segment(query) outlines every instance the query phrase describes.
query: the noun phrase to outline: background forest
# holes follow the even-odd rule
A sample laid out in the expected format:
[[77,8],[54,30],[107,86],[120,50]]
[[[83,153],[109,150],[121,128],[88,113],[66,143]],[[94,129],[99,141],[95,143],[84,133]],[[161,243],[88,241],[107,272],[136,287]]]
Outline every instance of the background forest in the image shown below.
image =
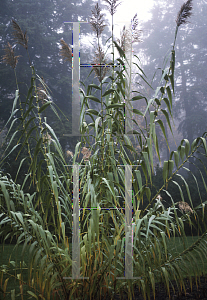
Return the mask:
[[[128,26],[120,28],[120,35],[115,33],[116,23],[114,16],[120,5],[119,0],[89,1],[11,1],[2,1],[0,20],[0,55],[2,59],[0,66],[0,244],[0,294],[5,299],[38,299],[100,299],[104,296],[113,299],[127,291],[130,300],[136,284],[142,297],[150,299],[150,288],[155,299],[155,283],[163,282],[170,297],[169,285],[175,280],[180,295],[185,286],[183,281],[187,276],[191,283],[191,276],[200,276],[206,272],[207,247],[206,208],[207,177],[206,112],[206,72],[205,67],[206,3],[201,1],[156,1],[151,12],[151,19],[140,23],[134,10]],[[79,58],[76,51],[77,39],[72,47],[72,24],[67,22],[80,21],[81,63],[80,87],[71,80],[75,73]],[[73,136],[74,123],[78,128],[79,112],[71,110],[80,95],[80,136]],[[111,21],[103,13],[108,9]]]
[[[44,113],[48,123],[53,128],[66,155],[68,150],[74,152],[75,146],[79,138],[64,136],[71,132],[72,122],[72,67],[70,63],[64,61],[60,55],[60,40],[62,39],[72,45],[72,26],[62,23],[66,21],[87,21],[96,2],[87,0],[83,1],[32,1],[32,2],[5,0],[1,3],[0,22],[0,56],[4,56],[4,49],[8,42],[12,44],[12,32],[11,19],[16,20],[23,30],[27,30],[27,34],[29,38],[29,51],[31,61],[37,73],[49,87],[52,101],[57,107],[61,122],[50,108]],[[175,150],[180,140],[184,137],[188,139],[191,145],[194,138],[203,134],[206,130],[206,122],[207,112],[206,103],[207,91],[206,82],[207,78],[206,67],[207,56],[206,51],[206,19],[207,9],[206,2],[195,0],[193,4],[193,14],[188,24],[180,29],[176,45],[175,94],[173,101],[173,110],[174,126],[172,126],[173,137],[169,128],[166,132],[169,143],[169,148],[160,129],[159,140],[161,162],[169,158],[170,151]],[[145,90],[151,98],[155,92],[152,88],[156,88],[159,84],[162,69],[164,65],[164,58],[170,51],[173,39],[175,18],[177,12],[182,4],[181,0],[173,0],[169,1],[155,1],[151,13],[151,19],[139,24],[140,34],[139,42],[133,45],[134,52],[141,60],[143,69],[151,84],[151,88],[135,74],[133,80],[133,87],[136,89]],[[2,130],[10,115],[15,93],[15,79],[12,68],[1,62],[0,67],[0,155],[2,156],[9,140],[4,140],[8,128]],[[95,58],[93,43],[95,36],[89,23],[81,23],[81,50],[80,55],[82,64],[93,63]],[[22,93],[26,94],[30,81],[30,70],[28,66],[28,59],[25,55],[24,48],[17,44],[15,48],[15,54],[20,55],[18,64],[16,69],[19,87]],[[25,163],[16,179],[19,163],[24,156],[23,151],[17,159],[14,151],[0,167],[4,173],[9,173],[17,183],[22,183],[28,166]],[[94,84],[98,82],[94,72],[90,75],[91,69],[81,67],[81,80],[86,86],[93,80]],[[153,178],[155,186],[154,192],[162,186],[162,167],[157,159],[157,164]],[[135,103],[134,107],[144,112],[146,105],[144,100]],[[169,184],[168,188],[172,195],[180,200],[180,193]],[[196,203],[200,201],[193,184],[189,184],[193,196]],[[102,38],[106,41],[110,35],[110,28],[105,26]],[[191,170],[197,171],[194,165],[194,158],[190,158],[190,163],[185,164]],[[182,170],[181,174],[185,176],[189,183],[194,180]],[[200,189],[201,196],[205,198],[205,191],[202,185]],[[11,145],[11,150],[18,140],[17,135]],[[106,5],[100,1],[100,7],[106,10]],[[167,126],[167,120],[163,117],[163,123]],[[199,173],[197,179],[201,180]],[[63,111],[64,115],[58,109]]]

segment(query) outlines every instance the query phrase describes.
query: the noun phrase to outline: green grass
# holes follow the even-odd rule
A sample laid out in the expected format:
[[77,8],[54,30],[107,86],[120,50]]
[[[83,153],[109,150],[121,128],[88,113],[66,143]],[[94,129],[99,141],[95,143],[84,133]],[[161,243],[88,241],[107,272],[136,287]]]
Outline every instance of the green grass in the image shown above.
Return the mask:
[[[8,265],[9,260],[14,261],[18,264],[20,263],[21,259],[22,245],[19,246],[17,250],[13,251],[15,245],[4,245],[4,251],[2,245],[0,245],[0,265]],[[176,237],[175,240],[172,238],[167,240],[167,245],[168,249],[170,249],[173,256],[174,257],[184,250],[183,242],[180,238]],[[17,290],[16,291],[16,299],[21,299],[20,296],[18,298],[17,295],[20,291],[19,286],[19,282],[17,279],[16,281],[12,278],[10,278],[7,285],[7,292],[11,291],[13,289]],[[198,269],[202,271],[203,271],[204,274],[207,274],[207,261],[204,261],[204,269],[203,266],[202,262],[198,256],[195,257],[198,259]],[[185,238],[186,243],[186,247],[192,245],[198,238],[198,236],[194,236],[194,237],[189,236]],[[28,264],[29,258],[29,251],[26,250],[24,256],[24,260],[26,264]],[[27,271],[26,268],[23,272],[23,280],[27,278]],[[72,243],[70,243],[69,247],[72,257]],[[11,295],[9,294],[4,298],[7,300],[7,299],[11,299]],[[26,296],[26,292],[27,288],[25,286],[24,288],[24,293]],[[4,299],[3,297],[1,298],[2,294],[0,292],[0,299]],[[191,275],[193,276],[194,275],[191,271]],[[18,271],[15,273],[18,274]],[[6,276],[4,276],[5,280]]]

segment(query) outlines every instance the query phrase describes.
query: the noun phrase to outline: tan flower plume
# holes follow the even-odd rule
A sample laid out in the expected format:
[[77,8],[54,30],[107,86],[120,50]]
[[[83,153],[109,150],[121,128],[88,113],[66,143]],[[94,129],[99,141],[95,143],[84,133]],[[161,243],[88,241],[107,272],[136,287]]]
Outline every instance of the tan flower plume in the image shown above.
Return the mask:
[[14,55],[14,51],[12,45],[8,42],[7,46],[5,46],[4,52],[5,50],[5,54],[2,58],[2,62],[4,62],[9,65],[10,65],[14,70],[18,62],[18,58],[21,56],[16,56]]
[[105,26],[103,16],[105,15],[101,14],[101,10],[98,4],[98,2],[95,6],[94,10],[90,11],[92,12],[92,16],[90,22],[92,29],[92,30],[96,32],[97,37],[99,37],[103,31]]
[[191,9],[192,11],[192,0],[188,0],[187,2],[182,5],[177,17],[176,22],[178,27],[183,24],[184,24],[188,23],[187,18],[189,18],[192,14]]
[[61,46],[60,54],[65,61],[70,61],[68,62],[72,63],[72,50],[68,45],[63,39],[60,40]]
[[193,213],[193,212],[192,208],[187,204],[189,203],[184,202],[180,201],[182,202],[179,202],[179,208],[182,212],[182,214],[184,210],[186,214],[187,211],[188,212]]
[[83,158],[85,161],[89,161],[88,160],[91,155],[91,152],[88,148],[84,147],[83,146],[81,153],[83,154]]
[[12,20],[12,24],[14,32],[13,33],[14,38],[18,44],[22,45],[27,51],[28,48],[28,41],[27,32],[26,30],[24,34],[20,27],[16,21]]

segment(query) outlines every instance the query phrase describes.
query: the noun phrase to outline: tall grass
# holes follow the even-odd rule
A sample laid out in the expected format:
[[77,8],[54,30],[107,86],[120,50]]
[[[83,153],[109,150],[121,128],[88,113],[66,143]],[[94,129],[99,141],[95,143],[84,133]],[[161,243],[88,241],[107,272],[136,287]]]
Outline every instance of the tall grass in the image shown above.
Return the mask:
[[[174,45],[171,54],[170,66],[163,70],[160,87],[156,91],[154,97],[150,100],[138,90],[137,95],[131,98],[131,83],[132,61],[127,60],[124,50],[115,40],[112,33],[111,39],[119,54],[119,69],[113,66],[112,76],[96,72],[100,85],[90,84],[85,91],[81,89],[82,103],[80,121],[81,141],[76,144],[74,153],[64,153],[56,135],[42,115],[43,111],[51,107],[56,114],[56,110],[43,80],[35,72],[35,68],[31,66],[32,73],[31,84],[26,99],[22,101],[17,87],[11,116],[6,126],[11,122],[10,129],[14,128],[14,117],[18,116],[19,125],[9,141],[2,164],[9,155],[8,151],[16,134],[20,134],[19,142],[10,152],[27,147],[30,166],[22,186],[17,184],[6,175],[0,173],[0,232],[4,242],[10,238],[16,237],[17,241],[14,247],[14,251],[23,245],[21,256],[21,263],[14,265],[10,262],[1,266],[0,273],[1,292],[5,299],[7,291],[10,298],[61,299],[98,299],[102,296],[113,299],[116,294],[127,290],[129,299],[132,299],[134,285],[137,284],[146,300],[149,295],[151,286],[155,296],[155,282],[164,281],[169,293],[169,285],[172,278],[176,280],[178,288],[183,289],[185,273],[190,277],[192,273],[199,276],[202,272],[197,267],[199,259],[203,257],[206,263],[206,230],[191,246],[184,244],[185,249],[180,249],[177,255],[173,257],[173,249],[167,246],[168,237],[179,235],[183,241],[185,236],[184,223],[188,222],[196,228],[198,220],[198,212],[203,212],[200,222],[204,220],[206,201],[194,208],[189,188],[184,178],[180,175],[187,190],[189,203],[178,203],[167,191],[167,186],[170,180],[179,188],[183,202],[184,200],[182,187],[174,179],[187,161],[200,150],[206,159],[206,136],[199,137],[190,145],[188,139],[183,139],[176,151],[171,152],[169,161],[163,162],[163,187],[151,198],[151,180],[153,169],[153,156],[155,151],[160,160],[156,129],[159,125],[167,141],[166,130],[159,116],[164,115],[170,128],[172,113],[172,95],[174,91],[175,51]],[[80,207],[84,208],[82,217],[84,222],[80,238],[80,275],[86,279],[63,279],[72,275],[72,257],[69,246],[73,223],[73,172],[69,164],[74,165],[82,151],[83,157],[79,169]],[[125,198],[125,165],[136,165],[132,173],[132,182],[135,192],[133,196],[133,265],[135,279],[118,279],[124,275],[125,263],[125,248],[132,233],[127,233],[125,242],[125,218],[119,198]],[[130,98],[130,102],[145,99],[146,103],[145,113],[135,109],[131,111],[144,119],[146,125],[144,129],[133,119],[139,129],[133,131],[140,149],[138,154],[125,130],[124,125],[125,105],[123,101],[125,96]],[[179,12],[175,32],[175,41],[180,26],[185,23],[192,8],[192,1],[188,0]],[[15,32],[19,29],[19,40],[28,52],[27,35],[14,23]],[[171,198],[171,206],[166,208],[159,195],[162,190]],[[15,287],[8,292],[7,286],[10,277],[15,278],[19,284],[19,291]],[[23,192],[26,181],[35,187],[35,192],[31,194]],[[89,100],[101,104],[101,111],[90,109]],[[94,144],[89,141],[89,126],[94,129]],[[134,63],[141,77],[148,81],[138,63]],[[107,1],[114,13],[118,1]],[[65,49],[70,56],[71,52],[67,44],[62,42],[62,55]],[[136,155],[133,161],[129,159],[126,148]],[[145,195],[149,201],[143,210],[141,205]],[[37,87],[37,79],[42,84],[41,96]],[[92,118],[89,125],[85,120],[86,114]],[[25,263],[25,251],[29,252],[29,260]],[[167,111],[162,108],[163,102],[167,105]],[[27,278],[22,274],[27,267]],[[205,177],[202,175],[203,183],[206,189]],[[105,59],[100,51],[99,59]],[[20,161],[20,169],[26,158]],[[97,38],[102,33],[98,29]],[[68,156],[72,157],[68,165]],[[42,93],[45,97],[43,102]],[[132,34],[129,29],[128,34]],[[100,98],[97,93],[101,93]]]

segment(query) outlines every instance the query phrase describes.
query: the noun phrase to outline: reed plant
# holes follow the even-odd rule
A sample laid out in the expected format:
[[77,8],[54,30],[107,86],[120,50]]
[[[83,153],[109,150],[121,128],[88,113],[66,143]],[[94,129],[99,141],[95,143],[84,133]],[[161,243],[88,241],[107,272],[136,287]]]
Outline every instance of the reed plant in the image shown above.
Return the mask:
[[[184,164],[200,150],[205,160],[207,154],[206,135],[196,138],[190,146],[188,139],[183,139],[176,151],[170,152],[170,159],[163,162],[163,185],[154,197],[151,196],[151,178],[154,167],[153,163],[154,151],[160,160],[158,138],[156,132],[157,125],[161,128],[167,143],[166,130],[160,117],[164,115],[171,130],[172,96],[174,92],[175,42],[171,54],[170,66],[163,70],[159,86],[151,99],[137,91],[137,95],[130,98],[130,102],[146,99],[146,112],[132,109],[133,113],[144,118],[146,126],[143,130],[135,120],[138,130],[132,130],[140,149],[138,154],[125,130],[125,106],[124,99],[130,88],[131,74],[126,74],[126,70],[132,72],[133,61],[128,60],[124,51],[125,44],[116,42],[112,33],[111,41],[119,54],[116,69],[113,51],[112,74],[104,73],[100,66],[95,73],[99,80],[100,85],[90,84],[85,90],[81,89],[81,108],[80,123],[81,141],[76,144],[74,154],[70,151],[64,152],[54,131],[43,116],[43,111],[50,108],[58,115],[46,84],[35,72],[34,66],[30,65],[32,73],[30,87],[25,101],[20,100],[18,85],[15,95],[11,116],[6,125],[10,124],[8,135],[18,119],[18,125],[8,143],[1,166],[10,153],[27,147],[29,156],[20,161],[19,170],[26,160],[30,160],[30,165],[23,184],[19,185],[0,171],[0,234],[4,242],[8,239],[17,238],[14,250],[23,244],[21,263],[17,264],[12,260],[0,267],[0,291],[4,299],[72,299],[114,299],[115,295],[124,291],[128,292],[128,299],[132,299],[133,292],[136,284],[145,299],[149,298],[151,287],[155,296],[155,283],[164,280],[168,293],[171,280],[175,279],[179,290],[185,289],[183,278],[190,277],[189,264],[196,275],[200,276],[202,271],[197,269],[198,255],[206,261],[206,229],[196,241],[175,257],[167,245],[167,239],[179,236],[184,240],[185,234],[184,225],[187,221],[196,228],[198,220],[198,212],[202,212],[202,221],[204,221],[206,201],[195,207],[186,181],[178,172],[183,168],[189,172]],[[125,217],[120,197],[125,198],[125,165],[135,166],[132,173],[132,182],[135,192],[133,196],[133,266],[135,279],[117,279],[124,276],[125,262],[124,252],[125,240]],[[73,223],[73,174],[71,165],[77,164],[77,158],[82,152],[83,157],[79,166],[80,207],[83,207],[80,241],[80,275],[85,279],[63,279],[72,276],[72,255],[70,247]],[[188,0],[180,9],[176,23],[175,40],[180,26],[186,22],[192,10],[192,1]],[[104,24],[97,4],[92,17],[97,16],[97,23],[91,18],[99,40]],[[27,35],[23,33],[18,24],[13,22],[16,40],[28,50]],[[166,189],[171,180],[180,191],[182,202],[176,202]],[[3,60],[15,69],[18,61],[9,45]],[[61,39],[61,56],[71,63],[71,48]],[[176,176],[181,177],[188,194],[188,199],[184,199],[182,187],[175,180]],[[161,191],[171,198],[171,204],[166,208],[160,195]],[[35,193],[24,193],[24,187],[27,181],[35,188]],[[117,7],[117,1],[107,1],[113,15]],[[145,75],[137,61],[134,65],[142,78],[147,82]],[[101,111],[90,108],[90,101],[101,104]],[[98,49],[100,64],[105,60],[98,40]],[[9,151],[16,134],[21,134],[18,143]],[[94,130],[94,144],[89,140],[89,126]],[[29,263],[24,262],[24,252],[29,250]],[[18,281],[18,289],[14,286],[8,291],[9,283]],[[135,154],[132,162],[128,156],[126,148]],[[142,209],[142,202],[146,195],[148,202]],[[85,115],[91,116],[91,123],[86,122]],[[204,175],[202,175],[204,185],[207,191]],[[163,102],[167,107],[167,111],[162,108]],[[195,175],[195,184],[200,192]]]

